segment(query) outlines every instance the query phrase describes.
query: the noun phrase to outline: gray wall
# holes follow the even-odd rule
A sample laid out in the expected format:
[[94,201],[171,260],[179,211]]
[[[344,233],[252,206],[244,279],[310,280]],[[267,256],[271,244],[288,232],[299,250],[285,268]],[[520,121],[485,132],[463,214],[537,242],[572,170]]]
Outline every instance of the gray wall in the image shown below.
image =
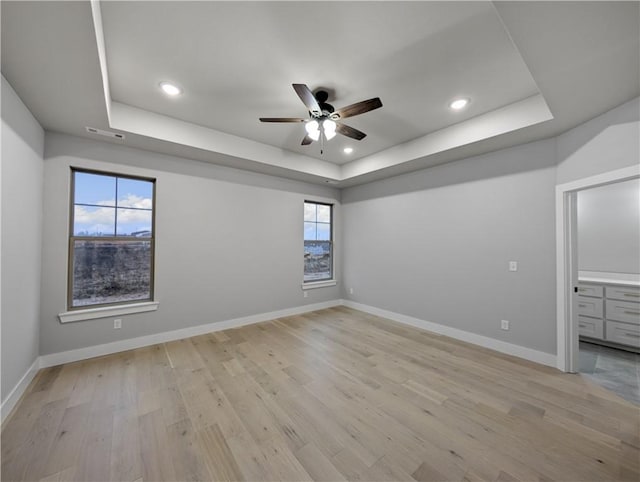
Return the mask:
[[39,355],[39,321],[42,226],[42,196],[44,131],[6,80],[2,77],[1,94],[2,101],[1,172],[1,296],[1,329],[2,333],[1,350],[1,395],[3,402]]
[[[639,99],[635,99],[555,138],[500,151],[389,179],[347,189],[342,192],[344,251],[343,298],[550,353],[556,353],[555,286],[555,185],[637,164],[640,158]],[[510,331],[498,330],[501,318],[512,321]],[[507,272],[509,260],[519,261],[519,272]]]
[[[344,248],[344,296],[358,302],[550,353],[555,352],[555,268],[554,195],[555,173],[554,140],[530,144],[452,163],[382,181],[348,189],[343,192]],[[500,331],[501,319],[511,320],[511,331]],[[520,264],[517,272],[508,272],[508,262],[514,260]],[[352,286],[355,294],[348,294]]]
[[557,183],[560,184],[638,164],[640,160],[640,98],[636,98],[573,129],[557,137]]
[[636,179],[585,190],[578,192],[578,266],[581,271],[596,271],[618,273],[640,273],[640,180]]
[[[301,287],[303,272],[303,200],[309,199],[335,202],[337,270],[338,279],[340,274],[340,217],[339,192],[335,189],[245,172],[237,170],[59,134],[47,133],[45,147],[44,230],[47,234],[43,249],[41,331],[40,354],[47,354],[125,339],[336,299],[341,296],[338,286],[309,290],[305,299]],[[113,317],[63,324],[58,321],[57,314],[65,310],[66,291],[70,166],[89,168],[156,178],[156,297],[160,304],[156,312],[123,316],[122,330],[113,330]]]

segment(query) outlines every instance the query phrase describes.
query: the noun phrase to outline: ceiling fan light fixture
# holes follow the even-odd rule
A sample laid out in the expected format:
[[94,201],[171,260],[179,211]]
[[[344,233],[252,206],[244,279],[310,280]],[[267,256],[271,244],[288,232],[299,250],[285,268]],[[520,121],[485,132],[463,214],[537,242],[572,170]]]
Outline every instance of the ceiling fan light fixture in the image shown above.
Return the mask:
[[318,121],[314,120],[311,120],[305,124],[305,129],[309,137],[315,141],[319,140],[320,134],[319,125]]
[[458,98],[449,103],[449,107],[453,110],[458,111],[463,109],[469,104],[470,100],[467,98]]
[[331,140],[336,134],[336,124],[333,120],[329,119],[325,119],[323,122],[323,129],[325,136],[327,140]]
[[172,83],[165,81],[164,81],[159,84],[164,93],[170,96],[176,96],[182,93],[182,91],[179,87]]

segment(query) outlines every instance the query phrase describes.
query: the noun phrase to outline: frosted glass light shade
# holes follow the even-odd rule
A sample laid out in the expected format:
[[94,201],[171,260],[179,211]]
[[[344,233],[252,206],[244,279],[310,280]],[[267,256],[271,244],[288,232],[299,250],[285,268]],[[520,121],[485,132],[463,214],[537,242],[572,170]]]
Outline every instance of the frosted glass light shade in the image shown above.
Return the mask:
[[305,129],[309,135],[311,135],[318,131],[319,125],[319,123],[315,120],[311,120],[305,124]]
[[307,133],[307,134],[312,140],[316,141],[319,139],[320,135],[319,125],[318,121],[314,120],[311,120],[305,124],[305,129]]
[[323,121],[323,128],[325,136],[327,140],[331,140],[336,134],[336,123],[329,119],[327,119]]

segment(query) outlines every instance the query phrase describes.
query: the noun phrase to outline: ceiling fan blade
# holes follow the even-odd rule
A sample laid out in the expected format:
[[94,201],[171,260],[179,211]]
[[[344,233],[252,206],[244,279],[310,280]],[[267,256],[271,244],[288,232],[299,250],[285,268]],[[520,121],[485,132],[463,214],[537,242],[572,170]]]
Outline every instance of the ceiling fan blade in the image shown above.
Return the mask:
[[350,138],[357,140],[362,140],[366,135],[365,133],[349,126],[341,123],[336,123],[336,132]]
[[347,106],[343,108],[339,109],[331,115],[332,118],[339,119],[350,117],[362,114],[378,108],[382,107],[382,103],[380,98],[376,97]]
[[281,118],[277,117],[275,118],[260,118],[259,120],[262,122],[289,122],[287,123],[296,122],[304,122],[308,119],[298,118]]
[[322,111],[317,100],[309,88],[304,84],[292,84],[294,89],[304,104],[311,113],[315,116],[320,116],[322,113]]
[[301,143],[301,145],[308,145],[312,143],[313,141],[307,134],[303,139]]

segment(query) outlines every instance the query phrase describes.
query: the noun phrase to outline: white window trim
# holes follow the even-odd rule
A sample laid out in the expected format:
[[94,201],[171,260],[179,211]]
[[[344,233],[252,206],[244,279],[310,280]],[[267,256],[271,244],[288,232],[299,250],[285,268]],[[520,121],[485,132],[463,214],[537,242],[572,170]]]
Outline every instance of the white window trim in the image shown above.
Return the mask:
[[319,281],[311,282],[307,282],[302,284],[302,289],[304,290],[320,288],[333,286],[337,285],[337,280],[333,279],[328,280]]
[[65,323],[117,316],[154,311],[158,310],[159,302],[155,301],[148,302],[136,303],[121,305],[107,306],[70,311],[65,312],[58,314],[59,319],[61,323]]

